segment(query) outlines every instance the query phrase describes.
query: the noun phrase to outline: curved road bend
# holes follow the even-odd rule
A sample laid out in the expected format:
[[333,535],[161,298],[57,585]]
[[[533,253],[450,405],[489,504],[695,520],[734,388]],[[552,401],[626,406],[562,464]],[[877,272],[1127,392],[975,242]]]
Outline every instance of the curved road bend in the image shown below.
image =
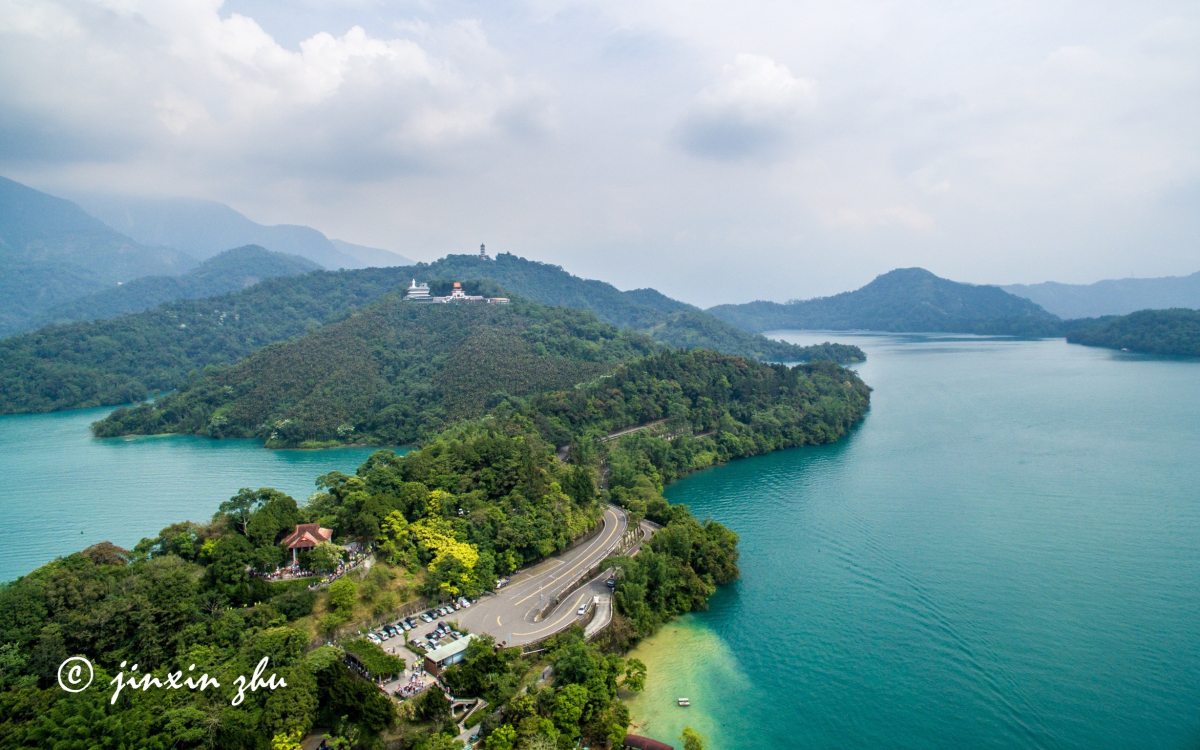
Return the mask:
[[536,641],[567,627],[579,619],[574,613],[579,604],[576,600],[591,599],[594,586],[585,586],[561,604],[542,622],[534,622],[535,615],[581,576],[611,553],[627,530],[627,516],[623,510],[611,505],[604,508],[603,527],[599,535],[585,543],[516,573],[507,586],[481,599],[470,607],[454,613],[453,618],[463,627],[472,632],[490,634],[499,642],[512,646],[523,645]]

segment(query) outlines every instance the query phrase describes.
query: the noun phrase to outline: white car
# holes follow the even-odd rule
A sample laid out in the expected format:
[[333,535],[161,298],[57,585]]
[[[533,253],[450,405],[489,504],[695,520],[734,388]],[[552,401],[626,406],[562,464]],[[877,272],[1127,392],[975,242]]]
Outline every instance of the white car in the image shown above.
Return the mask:
[[587,609],[587,605],[585,604],[580,606],[577,610],[577,615],[582,616],[586,614]]

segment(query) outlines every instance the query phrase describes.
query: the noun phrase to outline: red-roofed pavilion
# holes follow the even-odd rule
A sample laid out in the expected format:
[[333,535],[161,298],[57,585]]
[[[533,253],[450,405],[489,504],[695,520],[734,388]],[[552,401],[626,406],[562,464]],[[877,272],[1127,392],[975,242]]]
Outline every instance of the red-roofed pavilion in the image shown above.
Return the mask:
[[292,551],[293,565],[297,562],[296,556],[299,549],[314,549],[318,544],[332,541],[332,529],[323,528],[318,524],[298,524],[295,530],[281,542]]

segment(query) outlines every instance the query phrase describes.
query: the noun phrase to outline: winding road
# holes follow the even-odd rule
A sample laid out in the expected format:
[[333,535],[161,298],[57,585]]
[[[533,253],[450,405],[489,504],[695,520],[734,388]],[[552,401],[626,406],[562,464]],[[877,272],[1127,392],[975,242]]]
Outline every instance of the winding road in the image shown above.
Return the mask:
[[547,605],[606,557],[615,549],[627,530],[628,520],[624,511],[612,505],[605,507],[602,519],[603,527],[597,536],[558,555],[547,559],[514,575],[509,584],[454,614],[458,623],[471,632],[491,634],[498,642],[511,646],[526,645],[543,639],[584,619],[577,614],[577,608],[595,595],[609,593],[603,582],[603,574],[570,595],[540,621],[535,618]]

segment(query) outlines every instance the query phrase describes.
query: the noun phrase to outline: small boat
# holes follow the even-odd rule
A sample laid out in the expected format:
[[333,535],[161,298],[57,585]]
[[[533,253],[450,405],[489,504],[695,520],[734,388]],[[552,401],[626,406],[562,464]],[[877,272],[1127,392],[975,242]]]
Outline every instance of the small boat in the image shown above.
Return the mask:
[[683,697],[677,698],[677,704],[682,707],[686,707],[690,706],[690,702],[689,698]]

